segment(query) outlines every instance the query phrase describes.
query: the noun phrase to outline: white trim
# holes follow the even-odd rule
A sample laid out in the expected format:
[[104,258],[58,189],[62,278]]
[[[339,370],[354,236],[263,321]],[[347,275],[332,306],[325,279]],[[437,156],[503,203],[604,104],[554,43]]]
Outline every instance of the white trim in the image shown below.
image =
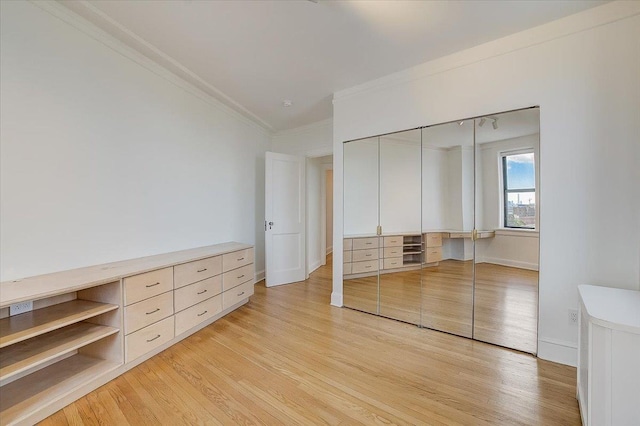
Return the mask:
[[265,278],[265,270],[263,269],[264,270],[256,271],[255,272],[254,284],[256,284],[259,282],[264,280]]
[[[331,305],[337,307],[342,307],[343,305],[343,296],[342,292],[333,291],[331,294]],[[335,266],[335,262],[334,260],[334,264]]]
[[[182,65],[121,25],[86,1],[80,1],[76,3],[81,5],[119,31],[124,37],[134,41],[137,45],[142,46],[151,51],[155,55],[172,66],[173,70],[144,55],[140,52],[70,9],[55,1],[30,0],[30,3],[66,23],[109,48],[153,73],[230,116],[261,131],[266,135],[272,135],[272,127],[223,93],[206,82]],[[184,76],[177,75],[176,71],[181,72]],[[225,104],[222,99],[230,105]]]
[[[330,247],[327,247],[326,255],[328,255],[332,253],[333,251],[333,246],[328,246]],[[326,256],[325,257],[326,259]]]
[[322,262],[319,260],[310,265],[309,270],[309,274],[313,273],[316,270],[321,266],[322,266]]
[[517,261],[509,259],[494,258],[488,257],[479,257],[476,259],[476,263],[488,263],[517,268],[538,271],[540,266],[534,263]]
[[423,78],[455,69],[547,42],[640,14],[640,2],[626,1],[614,1],[573,15],[486,43],[426,62],[417,66],[392,74],[334,93],[334,103],[338,100],[361,94],[375,92]]
[[550,338],[538,338],[538,358],[575,367],[577,364],[577,354],[578,352],[576,343]]

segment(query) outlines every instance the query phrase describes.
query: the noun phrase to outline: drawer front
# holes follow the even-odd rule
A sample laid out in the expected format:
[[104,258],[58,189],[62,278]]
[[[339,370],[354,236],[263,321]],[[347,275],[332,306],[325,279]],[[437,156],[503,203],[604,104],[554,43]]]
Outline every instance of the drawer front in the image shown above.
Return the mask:
[[355,274],[369,272],[375,272],[378,270],[379,262],[378,260],[372,260],[374,261],[358,262],[352,263],[352,273]]
[[219,295],[222,291],[222,275],[218,275],[183,287],[174,291],[174,307],[175,312],[179,312],[187,308],[214,296]]
[[360,238],[354,239],[352,244],[353,250],[357,250],[377,248],[379,247],[378,237],[371,237],[369,238]]
[[352,246],[353,240],[351,239],[344,239],[343,242],[343,251],[345,251],[352,250]]
[[223,272],[225,272],[250,264],[254,262],[254,251],[252,247],[247,249],[225,254],[221,257],[223,257],[222,264],[223,262]]
[[165,293],[129,306],[125,307],[124,314],[125,334],[131,333],[167,317],[174,313],[173,291]]
[[174,335],[174,317],[172,316],[129,335],[125,336],[125,362],[129,362],[141,356],[159,346],[173,339]]
[[429,233],[425,234],[425,239],[426,247],[438,247],[442,246],[442,234],[440,233]]
[[222,273],[222,261],[221,256],[217,256],[174,266],[174,276],[175,288],[179,288],[214,276]]
[[343,275],[347,275],[352,274],[352,263],[345,263],[343,267]]
[[348,263],[352,261],[352,253],[351,251],[347,251],[343,253],[343,263]]
[[403,247],[401,246],[399,247],[385,247],[384,250],[384,258],[396,258],[394,257],[402,256],[403,252]]
[[425,252],[425,256],[426,258],[425,262],[428,263],[438,262],[442,260],[442,248],[440,247],[433,247],[431,248],[427,248]]
[[252,280],[230,290],[226,291],[222,293],[223,309],[227,309],[246,298],[254,294],[254,285]]
[[375,248],[376,249],[362,250],[356,250],[352,251],[352,262],[357,262],[374,260],[379,258],[379,249]]
[[216,296],[201,302],[183,311],[179,312],[175,315],[175,335],[177,336],[185,332],[206,320],[211,318],[222,311],[222,293]]
[[174,289],[173,274],[173,268],[169,267],[129,277],[124,278],[124,302],[126,306]]
[[253,281],[254,275],[254,264],[250,264],[240,268],[223,273],[223,291],[226,291],[248,281]]
[[388,237],[384,237],[384,247],[401,247],[403,244],[404,239],[403,236],[386,236]]
[[403,258],[401,257],[393,257],[391,258],[385,258],[383,262],[383,269],[390,269],[399,268],[403,266]]

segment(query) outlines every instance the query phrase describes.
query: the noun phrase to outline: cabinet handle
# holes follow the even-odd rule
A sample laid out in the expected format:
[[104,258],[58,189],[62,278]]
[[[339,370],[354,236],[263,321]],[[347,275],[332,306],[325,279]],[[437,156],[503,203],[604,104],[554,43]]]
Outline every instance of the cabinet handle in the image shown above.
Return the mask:
[[246,293],[244,291],[238,294],[236,295],[239,296],[243,295]]
[[147,339],[147,342],[151,342],[161,337],[161,336],[159,333],[157,336],[151,339]]
[[148,315],[149,315],[154,313],[160,311],[160,308],[156,308],[156,309],[150,312],[145,313]]
[[244,274],[242,275],[237,277],[237,279],[240,279],[244,277],[245,275]]
[[153,287],[160,284],[160,282],[156,282],[156,283],[144,286],[147,288]]
[[207,313],[208,311],[209,310],[205,310],[205,311],[199,314],[197,314],[198,317],[203,315]]
[[237,261],[241,261],[245,259],[246,258],[242,257],[238,259],[237,260]]
[[366,242],[366,245],[370,245],[373,243],[371,242]]
[[367,254],[364,256],[369,257],[371,256],[371,254]]
[[197,269],[197,273],[203,272],[207,270],[207,268],[202,269],[198,270]]
[[207,292],[207,289],[206,289],[202,291],[197,293],[198,295],[203,294]]

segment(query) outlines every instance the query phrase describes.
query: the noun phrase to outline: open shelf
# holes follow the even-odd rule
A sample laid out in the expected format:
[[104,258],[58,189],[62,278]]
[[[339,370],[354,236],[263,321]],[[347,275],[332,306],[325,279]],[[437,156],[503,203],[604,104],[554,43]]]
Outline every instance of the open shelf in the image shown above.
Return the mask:
[[19,374],[29,370],[34,370],[52,360],[94,342],[118,332],[118,328],[81,322],[44,334],[40,338],[23,341],[0,350],[0,384]]
[[32,413],[67,396],[81,387],[105,374],[118,368],[121,364],[116,362],[99,359],[77,354],[17,380],[2,387],[2,398],[0,398],[0,416],[2,425],[10,425],[24,420]]
[[102,303],[84,300],[73,300],[68,302],[58,304],[2,319],[0,322],[0,329],[3,333],[0,337],[0,349],[8,346],[43,334],[98,315],[117,309],[118,305]]

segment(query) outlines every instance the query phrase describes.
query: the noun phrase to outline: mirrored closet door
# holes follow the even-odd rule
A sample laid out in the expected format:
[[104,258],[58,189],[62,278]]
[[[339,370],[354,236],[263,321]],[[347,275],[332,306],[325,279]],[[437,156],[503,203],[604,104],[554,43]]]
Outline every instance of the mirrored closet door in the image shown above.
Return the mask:
[[422,276],[422,326],[466,337],[472,337],[473,305],[473,263],[474,249],[472,237],[474,226],[474,173],[474,136],[473,119],[429,127],[422,129],[422,190],[423,230],[425,241],[425,266]]
[[522,110],[476,118],[476,164],[475,168],[476,194],[476,220],[477,238],[475,242],[475,285],[473,335],[475,339],[531,353],[537,353],[538,275],[539,233],[539,177],[539,108]]
[[539,199],[539,108],[490,115],[344,143],[344,306],[445,332],[532,353],[537,351]]

